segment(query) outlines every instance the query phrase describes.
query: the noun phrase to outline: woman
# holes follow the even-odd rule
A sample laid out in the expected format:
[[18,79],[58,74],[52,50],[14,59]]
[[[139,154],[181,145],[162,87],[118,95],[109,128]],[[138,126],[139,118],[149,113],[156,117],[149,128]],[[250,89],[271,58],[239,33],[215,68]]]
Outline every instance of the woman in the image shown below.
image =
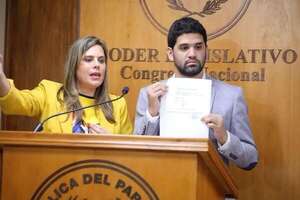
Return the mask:
[[[111,100],[118,97],[108,93],[107,78],[107,48],[104,42],[100,39],[93,36],[88,36],[75,41],[69,51],[68,57],[65,66],[65,76],[63,85],[49,80],[42,80],[37,87],[31,90],[18,90],[14,85],[12,80],[7,79],[3,71],[3,60],[1,55],[0,62],[0,105],[4,114],[14,114],[38,117],[40,122],[50,116],[60,112],[68,111],[93,104]],[[132,126],[128,114],[125,99],[121,98],[119,100],[94,107],[49,119],[43,126],[43,132],[62,133],[75,133],[79,132],[92,133],[103,133],[130,134],[132,131]]]

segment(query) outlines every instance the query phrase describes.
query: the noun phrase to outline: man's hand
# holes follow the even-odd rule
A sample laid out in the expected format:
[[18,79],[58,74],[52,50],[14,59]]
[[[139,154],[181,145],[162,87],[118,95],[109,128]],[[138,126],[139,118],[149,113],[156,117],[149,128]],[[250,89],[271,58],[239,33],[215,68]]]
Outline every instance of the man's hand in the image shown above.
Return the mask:
[[165,84],[158,82],[155,83],[151,85],[147,88],[148,100],[149,104],[148,105],[148,110],[151,116],[153,116],[153,117],[158,115],[160,107],[160,103],[159,98],[164,95],[165,95],[167,91],[167,87]]
[[224,121],[222,116],[217,114],[210,114],[205,116],[200,120],[202,121],[208,126],[206,127],[212,128],[215,137],[222,146],[227,140],[227,134],[224,125]]

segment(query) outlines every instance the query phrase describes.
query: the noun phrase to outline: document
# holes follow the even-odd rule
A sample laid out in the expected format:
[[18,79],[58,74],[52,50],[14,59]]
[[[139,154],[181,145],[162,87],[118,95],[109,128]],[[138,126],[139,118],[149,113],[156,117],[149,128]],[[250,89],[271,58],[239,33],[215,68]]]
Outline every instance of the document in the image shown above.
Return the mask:
[[211,103],[211,80],[203,79],[181,78],[170,78],[167,82],[168,90],[167,94],[163,96],[161,100],[160,113],[160,136],[165,137],[197,138],[208,138],[209,131],[207,127],[201,120],[202,117],[210,113]]

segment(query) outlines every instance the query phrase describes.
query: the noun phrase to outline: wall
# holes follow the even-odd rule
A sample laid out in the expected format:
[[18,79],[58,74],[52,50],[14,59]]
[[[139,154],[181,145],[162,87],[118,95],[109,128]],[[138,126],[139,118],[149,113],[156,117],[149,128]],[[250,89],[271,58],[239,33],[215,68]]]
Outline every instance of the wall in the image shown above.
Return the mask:
[[[111,91],[119,95],[122,85],[128,85],[131,91],[127,98],[129,104],[130,114],[133,121],[136,100],[139,88],[156,80],[157,73],[163,78],[167,78],[167,73],[172,70],[172,63],[167,62],[165,58],[166,42],[165,30],[174,18],[190,14],[204,23],[210,34],[209,48],[212,50],[207,65],[210,75],[218,75],[225,81],[241,86],[244,90],[245,96],[248,103],[250,119],[254,135],[260,155],[259,165],[252,171],[243,171],[233,167],[231,169],[238,183],[242,199],[290,199],[300,199],[300,163],[298,156],[300,149],[300,140],[296,137],[300,132],[298,124],[300,117],[300,79],[299,58],[300,36],[300,2],[296,0],[250,1],[246,0],[235,2],[228,1],[220,5],[220,9],[209,14],[199,14],[207,1],[183,1],[183,8],[180,4],[172,5],[168,4],[181,1],[141,0],[100,0],[81,1],[80,10],[75,1],[51,1],[47,0],[37,3],[33,0],[16,0],[8,2],[8,24],[6,46],[6,67],[9,77],[14,78],[20,88],[31,88],[43,78],[62,80],[62,67],[65,53],[69,45],[78,37],[77,32],[78,25],[76,20],[80,18],[80,35],[98,35],[107,42],[111,52],[109,64],[110,82]],[[34,123],[22,118],[9,118],[4,128],[12,130],[32,130]],[[242,73],[251,75],[249,80],[241,78]],[[248,7],[243,5],[250,3]],[[146,75],[149,71],[151,76]]]
[[[5,66],[6,75],[14,80],[16,86],[21,89],[30,89],[34,87],[43,79],[47,79],[57,81],[63,81],[64,64],[69,47],[78,36],[78,23],[79,1],[57,0],[46,0],[42,1],[30,0],[15,0],[7,2],[7,28],[6,33]],[[24,117],[6,116],[4,119],[3,128],[10,130],[33,130],[38,121],[29,117]]]
[[[3,56],[4,50],[5,33],[5,20],[6,4],[6,0],[0,0],[0,54],[2,54]],[[2,124],[1,121],[2,121],[1,118],[1,113],[0,114],[0,129]],[[1,111],[1,109],[0,107],[0,113]]]
[[0,0],[0,53],[3,54],[4,50],[5,33],[5,20],[6,4],[6,0]]

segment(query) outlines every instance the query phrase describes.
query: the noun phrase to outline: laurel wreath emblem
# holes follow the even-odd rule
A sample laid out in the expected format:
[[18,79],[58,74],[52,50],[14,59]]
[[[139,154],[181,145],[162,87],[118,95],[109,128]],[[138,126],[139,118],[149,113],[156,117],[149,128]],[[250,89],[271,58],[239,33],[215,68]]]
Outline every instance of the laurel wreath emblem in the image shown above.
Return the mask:
[[206,17],[207,15],[211,15],[215,13],[219,10],[221,10],[221,5],[227,2],[229,0],[208,0],[202,9],[201,11],[201,7],[198,12],[193,12],[185,7],[181,0],[167,0],[168,4],[169,3],[168,7],[175,10],[182,11],[188,13],[186,16],[197,15],[201,17]]

